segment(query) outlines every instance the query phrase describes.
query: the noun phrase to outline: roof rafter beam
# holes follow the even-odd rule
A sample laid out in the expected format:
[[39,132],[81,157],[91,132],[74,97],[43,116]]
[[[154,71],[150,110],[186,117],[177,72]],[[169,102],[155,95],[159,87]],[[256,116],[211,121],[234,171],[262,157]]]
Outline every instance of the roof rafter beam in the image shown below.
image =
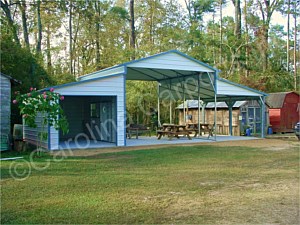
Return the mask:
[[156,81],[160,81],[158,79],[153,76],[152,76],[141,71],[133,68],[131,66],[130,69],[132,69],[134,71],[142,74],[155,80]]
[[[181,94],[185,94],[184,92],[178,89],[174,89],[174,88],[169,89],[169,87],[161,86],[163,90],[164,89],[162,92],[164,91],[179,92]],[[194,93],[196,94],[194,95],[191,93],[185,93],[186,94],[186,95],[190,96],[194,96],[192,97],[195,98],[197,97],[198,99],[198,93]],[[204,94],[206,93],[201,93],[202,96],[213,97],[214,97],[214,95]],[[178,93],[177,95],[178,99],[182,99],[183,98],[179,98]]]
[[160,79],[160,82],[163,81],[170,79],[172,80],[177,79],[178,79],[182,78],[183,80],[181,82],[183,81],[188,77],[196,75],[197,74],[191,74],[180,76],[179,77],[176,73],[177,76],[176,77],[172,77],[165,79]]
[[160,75],[167,78],[164,79],[172,79],[172,77],[168,76],[167,75],[162,73],[158,71],[153,69],[147,68],[148,69],[154,72],[159,74]]
[[[200,87],[200,88],[206,90],[207,91],[214,92],[214,90],[213,89],[209,89],[205,87],[201,86]],[[198,84],[196,85],[189,83],[185,85],[189,85],[195,87],[195,88],[198,87]],[[178,85],[180,83],[181,87],[182,86],[182,82],[179,82],[178,81]]]

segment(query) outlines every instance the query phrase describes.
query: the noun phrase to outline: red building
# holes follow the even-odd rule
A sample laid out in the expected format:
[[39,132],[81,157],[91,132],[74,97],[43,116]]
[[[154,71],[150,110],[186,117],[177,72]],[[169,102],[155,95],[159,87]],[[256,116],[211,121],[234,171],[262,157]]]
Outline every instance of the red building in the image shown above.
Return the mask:
[[282,92],[278,93],[270,93],[270,95],[266,98],[266,102],[269,107],[269,118],[271,126],[272,126],[273,132],[293,132],[293,129],[295,125],[299,120],[300,122],[300,98],[298,93],[294,92]]

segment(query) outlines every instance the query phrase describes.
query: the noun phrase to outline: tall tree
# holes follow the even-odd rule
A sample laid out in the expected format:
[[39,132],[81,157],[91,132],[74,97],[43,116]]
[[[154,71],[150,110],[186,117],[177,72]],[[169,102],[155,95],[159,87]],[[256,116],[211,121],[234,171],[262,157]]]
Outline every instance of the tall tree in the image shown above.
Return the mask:
[[36,47],[36,50],[38,54],[41,53],[42,36],[42,30],[41,13],[41,0],[37,0],[36,4],[37,14],[37,23],[38,35]]
[[[234,58],[237,58],[237,63],[232,65],[234,66],[238,69],[240,69],[240,55],[241,49],[239,48],[245,45],[244,43],[240,43],[242,42],[241,37],[242,36],[241,31],[241,11],[240,0],[232,0],[233,3],[235,8],[235,21],[234,34],[238,43],[239,43],[239,46],[236,51],[234,55]],[[235,59],[232,60],[235,61]]]
[[223,48],[222,50],[223,46],[223,6],[225,2],[224,0],[219,0],[219,5],[220,21],[220,49],[219,64],[222,64],[222,60]]
[[282,4],[282,0],[266,0],[262,1],[260,0],[256,0],[256,3],[259,9],[261,16],[260,14],[262,21],[262,25],[259,33],[261,37],[261,46],[260,46],[262,57],[262,63],[263,61],[262,68],[265,72],[268,68],[268,47],[269,31],[271,19],[273,14],[275,10],[279,10]]
[[135,53],[136,49],[135,44],[136,40],[135,39],[135,27],[134,10],[134,0],[130,0],[130,26],[131,32],[130,45],[132,49],[132,54],[131,59],[134,60],[135,58]]
[[299,0],[295,0],[293,5],[294,9],[293,13],[294,21],[294,50],[293,54],[294,60],[294,90],[298,90],[299,88],[298,84],[299,84],[297,72],[298,71],[297,54],[297,34],[298,30],[297,23],[297,19],[299,14],[300,2]]
[[241,11],[240,0],[232,0],[233,3],[235,8],[235,24],[234,33],[237,38],[241,38]]
[[73,2],[74,1],[70,0],[69,5],[69,16],[68,14],[69,18],[69,68],[70,74],[74,75],[73,66],[73,43],[72,45],[73,41],[73,27],[72,22],[73,6]]
[[100,63],[100,32],[101,14],[101,3],[97,1],[94,2],[95,14],[95,21],[96,34],[95,32],[96,40],[95,39],[96,46],[96,50],[95,48],[96,54],[96,69],[99,70],[101,68]]
[[11,31],[15,41],[17,44],[17,45],[21,46],[20,41],[18,36],[18,32],[17,27],[14,21],[13,20],[10,8],[9,8],[11,4],[6,0],[1,0],[0,2],[1,8],[2,8],[4,12],[9,26],[8,26]]
[[291,4],[290,0],[287,0],[287,8],[288,6],[287,13],[287,34],[286,51],[286,60],[287,66],[286,66],[288,73],[289,71],[290,55],[289,53],[290,49],[290,4]]
[[23,34],[25,45],[28,49],[30,48],[29,37],[29,35],[27,23],[27,16],[26,14],[27,8],[25,0],[21,0],[18,4],[21,14],[22,20]]
[[189,18],[188,31],[188,38],[187,42],[191,50],[188,52],[194,57],[196,57],[202,60],[204,60],[203,54],[202,54],[206,49],[205,50],[204,37],[204,23],[203,19],[205,14],[207,13],[211,13],[215,11],[215,0],[185,0],[185,4],[188,11]]
[[244,11],[245,34],[245,40],[246,44],[245,53],[245,77],[247,78],[249,75],[250,70],[249,69],[249,59],[250,55],[249,40],[249,32],[248,15],[248,4],[247,0],[245,0],[244,7],[243,11]]

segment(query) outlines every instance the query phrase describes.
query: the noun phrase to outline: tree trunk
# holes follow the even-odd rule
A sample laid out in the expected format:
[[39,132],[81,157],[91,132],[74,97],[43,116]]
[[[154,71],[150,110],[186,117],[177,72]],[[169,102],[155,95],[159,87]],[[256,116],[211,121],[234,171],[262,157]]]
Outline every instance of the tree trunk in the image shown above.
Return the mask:
[[295,0],[294,5],[294,54],[293,52],[294,56],[294,90],[297,90],[298,89],[297,82],[298,84],[297,77],[297,3]]
[[250,72],[249,69],[249,59],[250,55],[249,42],[249,36],[248,19],[247,20],[248,13],[247,4],[247,0],[245,0],[244,11],[245,28],[246,38],[246,55],[245,60],[246,60],[245,64],[246,70],[245,75],[246,79],[248,77]]
[[9,27],[10,27],[13,35],[13,37],[15,41],[18,46],[21,46],[20,41],[18,35],[17,27],[16,27],[12,18],[10,8],[9,10],[9,5],[7,1],[8,0],[3,0],[5,1],[0,1],[1,7],[3,10],[7,19]]
[[[236,38],[238,41],[239,43],[241,40],[241,13],[240,0],[232,0],[233,3],[235,7],[235,25],[234,34]],[[234,69],[240,70],[241,65],[240,60],[240,49],[238,52],[237,50],[233,57],[237,58],[236,62],[233,68]]]
[[237,38],[240,39],[241,35],[241,13],[240,0],[232,0],[233,3],[235,7],[235,26],[234,33]]
[[192,17],[191,8],[191,4],[190,0],[189,1],[185,0],[185,4],[188,11],[190,24],[192,24],[192,19],[193,21]]
[[52,67],[51,52],[51,34],[50,25],[48,24],[46,32],[47,36],[46,36],[47,58],[47,70],[48,74],[52,74]]
[[37,53],[41,53],[41,49],[42,37],[42,25],[41,21],[40,8],[41,1],[39,0],[37,0],[37,22],[38,34],[38,38],[36,48]]
[[[268,53],[269,47],[268,43],[269,33],[269,28],[271,19],[273,12],[281,6],[282,1],[278,0],[274,0],[272,1],[268,0],[264,0],[263,2],[259,0],[257,0],[258,5],[261,12],[263,23],[262,31],[261,48],[262,59],[263,63],[262,67],[263,71],[266,71],[268,68]],[[264,10],[263,3],[265,7],[265,9]]]
[[223,4],[223,0],[220,0],[220,55],[219,62],[220,66],[222,63],[222,49],[223,45],[222,47],[223,43],[223,33],[222,24],[223,26],[222,19],[223,19],[222,12]]
[[268,47],[269,49],[268,40],[269,35],[268,34],[269,30],[268,25],[264,25],[263,28],[262,46],[261,51],[262,49],[262,55],[263,66],[262,68],[264,73],[268,68]]
[[135,58],[135,29],[134,12],[134,0],[130,0],[130,20],[131,36],[131,43],[130,41],[131,47],[133,51],[131,59],[134,60]]
[[[215,66],[216,63],[216,58],[215,43],[215,28],[213,28],[213,37],[212,37],[214,45],[213,43],[213,60]],[[213,13],[213,27],[215,24],[215,10]]]
[[95,20],[96,28],[96,69],[99,70],[101,69],[100,62],[100,34],[99,36],[100,30],[100,23],[101,13],[100,9],[101,10],[98,4],[100,4],[99,2],[95,2],[95,9],[98,14],[98,19]]
[[70,1],[69,12],[69,66],[70,74],[74,75],[73,74],[73,54],[72,47],[73,49],[72,44],[72,0]]
[[289,65],[290,59],[289,54],[289,50],[290,42],[289,44],[290,32],[290,0],[288,0],[287,5],[288,3],[287,18],[287,41],[286,50],[287,51],[286,54],[287,59],[286,57],[287,67],[287,72],[289,72]]
[[26,4],[25,0],[22,0],[22,1],[18,3],[19,8],[21,13],[22,20],[23,34],[25,44],[26,48],[30,49],[29,36],[27,24],[26,6]]

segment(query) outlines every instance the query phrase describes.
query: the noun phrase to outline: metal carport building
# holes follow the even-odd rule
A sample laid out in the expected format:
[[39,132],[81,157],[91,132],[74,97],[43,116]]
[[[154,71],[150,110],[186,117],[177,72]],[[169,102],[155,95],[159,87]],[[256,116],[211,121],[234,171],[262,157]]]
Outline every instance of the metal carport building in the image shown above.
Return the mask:
[[[267,94],[229,81],[218,77],[218,70],[206,64],[184,54],[176,50],[172,50],[141,59],[128,62],[79,77],[78,81],[52,87],[60,94],[65,96],[65,101],[61,103],[67,115],[69,114],[69,120],[73,121],[70,128],[71,135],[64,137],[55,128],[48,127],[48,140],[44,145],[50,150],[59,149],[62,139],[76,139],[76,135],[87,133],[83,125],[85,121],[90,121],[94,113],[94,119],[101,120],[100,116],[96,114],[98,109],[102,114],[109,113],[101,119],[109,120],[104,130],[109,132],[109,135],[104,136],[105,141],[113,143],[116,146],[126,146],[126,80],[157,81],[159,93],[158,100],[158,111],[160,99],[181,100],[201,100],[204,102],[210,102],[225,101],[229,107],[230,112],[235,101],[250,99],[254,99],[259,101],[261,105],[262,119],[265,112],[265,98]],[[36,142],[34,134],[36,130],[25,126],[24,131],[24,138],[29,141]],[[99,102],[99,106],[93,106],[94,102]],[[262,129],[262,137],[264,137],[264,129]],[[264,121],[262,121],[262,128],[264,127]],[[51,87],[44,89],[48,91]]]

